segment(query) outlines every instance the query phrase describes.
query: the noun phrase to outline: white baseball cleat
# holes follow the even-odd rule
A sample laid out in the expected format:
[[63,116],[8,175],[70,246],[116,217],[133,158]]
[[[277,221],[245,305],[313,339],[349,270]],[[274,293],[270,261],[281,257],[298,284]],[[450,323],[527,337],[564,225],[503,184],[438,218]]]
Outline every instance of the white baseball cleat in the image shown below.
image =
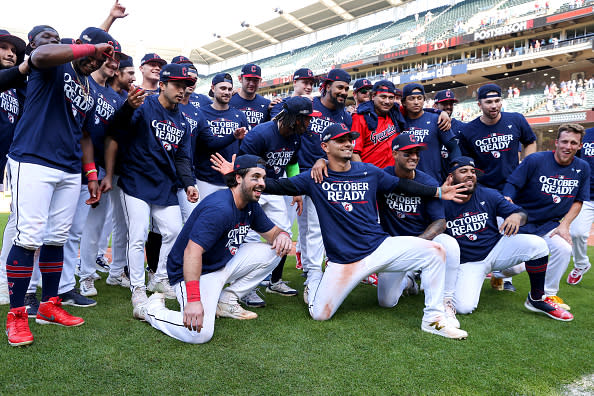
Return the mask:
[[468,338],[468,333],[449,324],[447,320],[442,319],[431,322],[422,321],[421,329],[426,332],[442,336],[447,338],[458,339],[462,340]]
[[148,280],[147,289],[152,292],[164,293],[165,298],[170,299],[176,299],[176,295],[175,292],[171,286],[168,278],[159,278],[156,276],[154,276]]
[[453,299],[449,298],[448,299],[444,299],[444,308],[448,324],[458,329],[460,328],[460,323],[456,317],[456,310],[453,301]]
[[147,314],[155,309],[165,308],[165,296],[161,293],[153,293],[145,302],[134,307],[133,312],[133,317],[140,320],[145,321]]
[[216,317],[227,317],[235,319],[244,320],[248,320],[255,319],[259,316],[256,313],[243,309],[238,302],[232,303],[231,304],[219,302],[216,309]]
[[92,277],[88,277],[79,280],[80,288],[80,294],[83,296],[87,297],[96,296],[97,294],[97,290],[94,285],[94,280]]
[[131,300],[132,304],[134,307],[138,305],[144,304],[148,299],[146,292],[146,287],[144,286],[138,286],[133,288]]

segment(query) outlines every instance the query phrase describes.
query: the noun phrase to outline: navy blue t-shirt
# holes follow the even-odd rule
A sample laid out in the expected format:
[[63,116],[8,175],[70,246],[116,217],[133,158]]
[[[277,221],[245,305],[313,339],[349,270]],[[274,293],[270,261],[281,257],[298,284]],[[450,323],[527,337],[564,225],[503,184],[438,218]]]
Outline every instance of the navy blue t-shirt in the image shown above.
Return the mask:
[[276,121],[269,121],[256,126],[247,134],[241,143],[240,148],[240,154],[251,154],[256,155],[262,158],[266,161],[266,173],[268,178],[278,179],[283,176],[287,165],[294,157],[301,144],[301,137],[294,134],[288,137],[281,136]]
[[427,144],[427,148],[420,152],[420,157],[417,169],[423,171],[436,180],[441,181],[443,177],[442,168],[442,164],[441,147],[452,139],[455,135],[449,130],[444,132],[438,129],[438,114],[428,112],[424,111],[423,115],[416,119],[405,118],[406,123],[406,127],[403,133],[409,133],[416,136],[417,141]]
[[231,107],[226,110],[215,110],[211,105],[199,108],[209,125],[211,134],[217,137],[217,139],[227,139],[221,142],[228,144],[215,150],[205,144],[201,144],[197,142],[194,155],[194,161],[196,176],[199,180],[213,184],[220,185],[225,185],[224,180],[220,173],[211,168],[210,155],[217,152],[223,156],[227,161],[231,161],[232,155],[239,153],[239,142],[233,136],[236,129],[243,127],[249,129],[249,125],[245,116],[241,111]]
[[322,113],[321,117],[312,117],[310,124],[308,129],[302,137],[302,146],[298,152],[298,162],[301,172],[309,170],[319,158],[326,158],[326,154],[321,147],[321,134],[328,125],[335,123],[345,123],[350,129],[352,125],[352,119],[350,114],[342,107],[332,111],[325,107],[321,102],[321,98],[317,97],[313,99],[313,109]]
[[270,119],[274,118],[277,115],[283,110],[283,107],[284,103],[291,97],[285,97],[278,103],[274,105],[272,109],[270,109]]
[[178,183],[178,177],[175,163],[175,159],[184,158],[191,163],[191,152],[190,127],[178,107],[173,110],[167,110],[160,104],[158,95],[153,95],[146,98],[144,104],[135,110],[129,123],[129,129],[120,133],[128,133],[130,140],[126,156],[122,159],[121,172],[118,183],[125,193],[151,204],[163,206],[171,206],[179,204],[177,197]]
[[503,194],[510,197],[515,203],[525,209],[528,214],[528,223],[520,228],[520,232],[534,234],[542,236],[558,226],[561,220],[569,210],[574,201],[588,201],[590,192],[590,168],[586,161],[576,157],[570,165],[564,166],[560,165],[555,161],[553,152],[539,152],[527,156],[508,178],[507,182],[503,190]]
[[220,190],[206,197],[193,211],[180,232],[168,256],[167,263],[168,276],[171,284],[176,284],[183,280],[183,260],[184,252],[190,239],[206,251],[202,256],[202,274],[207,274],[223,268],[233,257],[243,242],[250,229],[260,233],[265,233],[271,230],[274,226],[257,202],[250,202],[242,211],[236,207],[231,190]]
[[315,183],[308,172],[289,178],[300,194],[310,196],[318,214],[324,244],[328,258],[333,262],[343,264],[352,263],[360,260],[372,253],[389,236],[377,222],[378,218],[376,200],[377,194],[389,192],[396,188],[400,179],[370,164],[358,162],[351,162],[351,170],[344,172],[335,172],[328,169],[329,176],[324,178],[323,183]]
[[7,161],[7,157],[13,138],[19,115],[22,109],[22,105],[17,94],[16,89],[10,89],[0,93],[0,177],[3,177],[3,171]]
[[36,164],[49,167],[76,174],[81,173],[82,167],[82,153],[80,142],[82,135],[82,127],[87,116],[92,111],[95,101],[92,90],[87,88],[83,76],[79,79],[70,62],[53,68],[41,69],[33,67],[29,76],[23,114],[17,125],[9,156],[16,161]]
[[[443,204],[439,199],[425,198],[407,195],[395,192],[388,192],[378,196],[378,202],[380,221],[381,226],[386,232],[392,236],[417,236],[422,234],[426,229],[428,225],[437,220],[445,218]],[[439,187],[437,181],[422,171],[416,170],[413,180],[425,185]],[[395,175],[394,166],[384,168],[384,171],[391,175]]]
[[267,99],[258,94],[256,94],[255,98],[251,100],[247,100],[241,97],[239,94],[235,94],[230,99],[229,106],[237,109],[243,112],[245,115],[251,128],[253,128],[257,125],[270,119],[269,110],[270,100]]
[[594,200],[594,180],[591,179],[594,177],[594,172],[592,172],[592,168],[594,168],[594,128],[590,128],[585,131],[585,135],[582,140],[583,142],[583,146],[581,150],[581,158],[587,162],[590,166],[591,171],[590,188],[590,200]]
[[[440,180],[445,180],[448,174],[450,158],[449,152],[443,144],[441,148],[442,164],[442,179]],[[466,123],[453,118],[451,118],[451,131],[456,139],[457,142],[459,142],[459,136],[466,124]]]
[[501,119],[494,125],[489,126],[483,123],[479,117],[468,123],[459,137],[459,143],[462,154],[474,158],[478,168],[485,172],[478,180],[481,184],[501,191],[508,177],[519,164],[518,153],[521,145],[526,145],[536,141],[536,137],[523,115],[516,113],[501,112]]
[[499,231],[497,223],[497,216],[505,218],[514,213],[521,212],[522,208],[509,202],[496,190],[477,184],[475,191],[467,203],[459,204],[449,201],[444,201],[443,205],[445,210],[447,233],[456,239],[459,245],[461,253],[461,263],[480,261],[484,259],[503,236]]
[[193,92],[190,96],[189,100],[189,104],[190,104],[196,108],[200,108],[208,106],[214,102],[207,96],[203,94],[198,94]]

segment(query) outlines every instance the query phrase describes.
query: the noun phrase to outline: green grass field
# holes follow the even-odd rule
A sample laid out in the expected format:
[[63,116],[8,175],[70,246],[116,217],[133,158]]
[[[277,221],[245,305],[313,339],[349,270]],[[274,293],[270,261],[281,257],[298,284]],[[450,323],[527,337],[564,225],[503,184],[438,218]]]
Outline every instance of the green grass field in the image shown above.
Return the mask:
[[[29,320],[36,340],[31,347],[13,348],[4,339],[0,344],[0,394],[13,395],[48,394],[267,394],[334,394],[475,395],[492,394],[547,395],[564,393],[564,386],[594,372],[592,357],[594,349],[592,302],[594,274],[590,272],[579,285],[571,287],[563,282],[560,294],[571,306],[576,319],[565,324],[527,311],[522,305],[528,290],[528,279],[525,273],[514,278],[518,293],[496,292],[486,281],[478,310],[470,316],[459,316],[463,329],[469,332],[468,340],[456,341],[421,332],[420,327],[424,296],[404,297],[393,310],[377,306],[376,288],[366,285],[357,286],[330,321],[317,322],[310,319],[301,295],[297,298],[266,295],[268,306],[257,310],[259,318],[253,321],[217,320],[213,340],[206,345],[187,345],[165,336],[145,323],[133,319],[129,291],[119,287],[106,286],[104,280],[96,281],[98,306],[90,308],[68,307],[69,312],[85,317],[86,323],[77,329],[38,325]],[[295,258],[287,260],[284,277],[302,293],[302,278],[294,266]],[[0,306],[0,314],[4,319],[9,306]],[[170,308],[177,308],[176,301],[167,301]],[[0,224],[6,221],[6,215],[1,215]]]

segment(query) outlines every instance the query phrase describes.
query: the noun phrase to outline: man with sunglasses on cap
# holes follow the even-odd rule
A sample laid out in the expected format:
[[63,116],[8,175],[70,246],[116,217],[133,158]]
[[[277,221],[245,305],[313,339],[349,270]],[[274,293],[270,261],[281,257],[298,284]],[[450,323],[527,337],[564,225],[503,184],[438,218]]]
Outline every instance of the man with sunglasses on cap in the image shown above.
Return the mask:
[[[58,291],[64,256],[63,246],[66,242],[76,208],[76,198],[79,194],[81,181],[80,174],[81,168],[89,180],[90,204],[98,202],[100,197],[97,180],[91,136],[82,128],[86,118],[91,115],[95,100],[87,77],[102,65],[106,57],[113,56],[113,38],[102,30],[95,28],[86,28],[75,45],[49,44],[40,46],[32,52],[28,60],[31,71],[29,78],[24,113],[16,128],[8,162],[11,169],[11,187],[18,232],[7,258],[7,275],[10,291],[11,309],[8,314],[7,325],[8,340],[11,345],[28,345],[34,341],[28,326],[24,303],[24,297],[32,272],[35,250],[40,248],[39,263],[43,281],[42,300],[36,318],[37,323],[76,326],[83,324],[84,319],[72,316],[62,309]],[[24,184],[28,186],[24,195],[22,188]]]
[[159,93],[160,72],[161,72],[162,67],[168,63],[156,53],[148,53],[143,56],[139,69],[141,72],[143,80],[140,86],[148,95],[154,95]]
[[[258,203],[265,185],[266,165],[262,159],[253,155],[243,155],[236,158],[233,171],[225,177],[228,189],[215,192],[202,200],[185,224],[170,253],[167,262],[168,273],[180,306],[180,312],[166,309],[162,295],[154,294],[138,311],[138,315],[155,328],[172,337],[184,342],[199,344],[208,342],[214,334],[215,317],[227,317],[240,320],[250,320],[259,317],[256,313],[244,310],[238,303],[238,299],[256,286],[277,264],[280,256],[287,255],[292,245],[289,235],[271,222]],[[268,243],[244,243],[247,233],[251,230],[258,232]]]
[[[307,194],[311,197],[318,212],[328,260],[325,272],[317,272],[308,276],[309,281],[304,292],[304,298],[308,304],[310,314],[314,320],[327,320],[331,318],[347,296],[361,280],[375,272],[398,272],[401,280],[407,270],[423,269],[422,279],[425,292],[425,308],[421,327],[423,331],[449,338],[466,339],[467,333],[452,326],[446,321],[443,304],[443,284],[445,251],[438,243],[414,237],[390,237],[377,222],[376,195],[390,192],[396,189],[413,195],[449,199],[459,197],[456,186],[431,187],[391,175],[370,164],[351,161],[353,141],[360,136],[343,124],[332,124],[323,131],[321,145],[328,158],[328,174],[321,183],[314,181],[308,172],[286,179],[268,180],[265,191],[272,194],[291,195]],[[378,286],[378,298],[380,306],[393,307],[398,303],[394,291],[400,287],[400,282]],[[213,164],[224,172],[230,170],[228,164],[223,164],[220,157],[213,159]]]
[[[296,70],[293,76],[293,93],[290,97],[299,96],[304,96],[313,99],[312,95],[315,78],[313,73],[310,69],[304,68]],[[283,110],[284,103],[290,98],[288,97],[282,99],[279,103],[276,103],[270,111],[270,117],[273,118]]]
[[364,78],[364,79],[357,79],[353,85],[353,97],[355,104],[348,107],[347,110],[352,115],[355,113],[359,105],[363,103],[367,102],[371,100],[371,93],[373,85],[369,80]]
[[[461,256],[454,296],[454,304],[458,314],[470,314],[477,308],[484,279],[489,272],[497,270],[510,277],[523,270],[520,265],[523,261],[530,280],[531,289],[524,306],[531,311],[543,313],[556,320],[569,321],[574,318],[571,314],[556,304],[548,301],[544,297],[545,281],[549,250],[545,241],[536,235],[518,233],[526,222],[528,217],[525,210],[507,200],[496,190],[480,185],[476,180],[483,172],[476,168],[474,159],[462,155],[450,164],[448,180],[452,183],[463,183],[466,189],[461,203],[451,202],[444,202],[445,209],[447,232],[458,241]],[[504,219],[500,226],[497,220],[498,216]]]

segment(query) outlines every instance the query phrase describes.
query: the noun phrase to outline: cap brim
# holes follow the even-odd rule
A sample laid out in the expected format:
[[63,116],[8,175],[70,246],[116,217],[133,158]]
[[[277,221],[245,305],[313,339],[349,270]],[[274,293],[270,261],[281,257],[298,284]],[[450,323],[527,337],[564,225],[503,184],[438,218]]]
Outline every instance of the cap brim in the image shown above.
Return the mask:
[[309,116],[314,117],[321,117],[322,115],[322,113],[318,111],[313,110],[310,114],[306,114]]
[[120,61],[125,60],[127,60],[131,57],[129,56],[124,53],[120,51],[121,52],[116,52],[120,54]]
[[459,102],[458,99],[452,98],[446,98],[436,101],[435,102],[435,103],[439,103],[449,101],[454,101],[452,102],[457,103]]
[[156,62],[160,64],[162,66],[166,65],[167,63],[165,60],[156,58],[152,58],[147,60],[146,60],[141,63],[141,66],[147,63],[152,62]]
[[239,77],[250,77],[255,78],[262,79],[262,77],[258,75],[252,74],[243,74]]
[[17,55],[24,55],[27,47],[27,45],[24,40],[23,40],[16,36],[10,35],[6,35],[4,36],[0,36],[0,41],[2,41],[10,43],[14,45],[16,49]]
[[415,148],[419,148],[422,150],[428,149],[427,148],[427,144],[423,143],[413,143],[415,144],[410,144],[406,146],[401,147],[395,150],[400,151],[404,151],[409,150]]
[[355,131],[347,131],[342,133],[341,133],[331,138],[330,140],[335,140],[341,137],[346,135],[350,135],[350,136],[353,140],[358,138],[359,136],[360,138],[360,133]]

